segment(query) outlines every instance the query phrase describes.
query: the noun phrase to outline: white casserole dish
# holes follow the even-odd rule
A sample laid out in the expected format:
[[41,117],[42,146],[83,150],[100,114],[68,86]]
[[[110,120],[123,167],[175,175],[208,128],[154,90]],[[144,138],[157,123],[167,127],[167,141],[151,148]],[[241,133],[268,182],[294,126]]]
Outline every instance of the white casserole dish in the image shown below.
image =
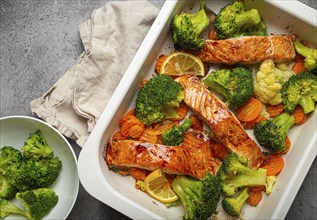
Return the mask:
[[[81,152],[78,161],[78,168],[80,180],[84,188],[95,198],[133,219],[181,219],[184,212],[182,206],[167,208],[146,194],[136,189],[134,185],[135,181],[132,177],[124,177],[108,169],[103,157],[104,147],[110,137],[117,128],[120,119],[133,105],[137,88],[143,78],[154,75],[155,60],[159,54],[167,54],[173,51],[173,46],[170,36],[170,24],[172,17],[188,7],[193,5],[193,1],[173,1],[167,0],[118,86]],[[293,127],[289,134],[292,144],[291,152],[283,156],[285,163],[285,168],[279,176],[271,195],[264,198],[257,207],[245,206],[241,217],[245,219],[284,219],[316,155],[317,125],[317,111],[315,111],[303,125]],[[251,1],[246,1],[246,7],[257,8],[268,26],[268,33],[286,34],[291,32],[308,41],[313,45],[317,47],[317,14],[315,10],[297,1]],[[219,0],[207,1],[207,5],[216,12],[230,1]],[[216,216],[220,219],[227,217],[222,215],[220,202],[217,209],[221,212]],[[197,0],[192,10],[197,11],[198,3]]]

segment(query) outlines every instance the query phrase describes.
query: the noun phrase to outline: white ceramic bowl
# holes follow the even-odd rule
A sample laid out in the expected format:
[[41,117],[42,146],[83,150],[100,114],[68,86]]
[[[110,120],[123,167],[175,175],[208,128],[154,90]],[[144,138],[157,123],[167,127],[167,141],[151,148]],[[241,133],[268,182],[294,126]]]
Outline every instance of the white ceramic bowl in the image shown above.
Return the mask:
[[[29,134],[34,132],[38,129],[40,129],[45,137],[48,143],[53,149],[54,154],[60,158],[62,162],[62,171],[51,187],[59,195],[59,200],[57,204],[44,219],[66,219],[73,207],[78,194],[79,184],[79,179],[77,169],[77,161],[76,156],[71,146],[63,135],[62,135],[53,127],[45,122],[35,118],[26,116],[8,116],[0,119],[0,146],[11,146],[21,150],[21,148],[24,144],[24,141],[28,138]],[[21,219],[21,216],[12,216],[14,215],[6,217],[9,219]]]

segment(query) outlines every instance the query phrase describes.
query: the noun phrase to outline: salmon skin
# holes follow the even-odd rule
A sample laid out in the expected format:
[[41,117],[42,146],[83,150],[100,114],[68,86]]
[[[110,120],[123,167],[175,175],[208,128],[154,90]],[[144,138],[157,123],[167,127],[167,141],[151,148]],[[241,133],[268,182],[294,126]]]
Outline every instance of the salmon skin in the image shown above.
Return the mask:
[[235,152],[246,157],[251,168],[258,168],[262,163],[264,159],[264,155],[258,145],[248,135],[236,117],[218,97],[210,92],[200,81],[196,76],[189,75],[185,75],[174,79],[183,85],[184,89],[184,101],[188,107],[192,109],[194,113],[201,117],[211,129],[220,142],[225,145],[230,152]]
[[220,165],[219,161],[213,157],[210,147],[206,141],[199,149],[190,149],[189,147],[175,146],[167,146],[163,145],[130,140],[116,141],[110,140],[107,145],[105,158],[109,168],[112,169],[123,169],[135,167],[152,171],[157,169],[161,169],[164,172],[169,174],[188,175],[201,179],[209,172],[215,174]]
[[260,63],[267,59],[272,59],[275,63],[279,63],[288,62],[292,61],[296,55],[294,47],[295,35],[273,35],[271,36],[248,36],[244,37],[227,39],[223,40],[207,40],[203,49],[198,52],[194,52],[203,62],[212,63],[221,63],[230,65],[235,64],[251,64]]

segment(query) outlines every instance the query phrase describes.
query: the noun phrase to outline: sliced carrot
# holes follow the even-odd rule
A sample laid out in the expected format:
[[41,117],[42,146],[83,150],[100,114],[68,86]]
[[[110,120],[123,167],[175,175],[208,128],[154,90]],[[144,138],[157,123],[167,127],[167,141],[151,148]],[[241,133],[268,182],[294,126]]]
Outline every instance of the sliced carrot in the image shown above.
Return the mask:
[[268,119],[262,115],[259,115],[255,120],[248,122],[246,122],[242,123],[243,127],[246,129],[253,129],[255,125],[262,121],[264,121]]
[[249,196],[247,200],[246,201],[249,205],[253,206],[257,206],[262,199],[262,192],[260,191],[253,191],[249,190],[248,192]]
[[145,125],[141,124],[138,123],[130,127],[129,132],[128,132],[130,137],[135,138],[139,138],[142,134],[144,131],[144,126]]
[[203,127],[204,127],[203,123],[196,115],[192,114],[189,117],[190,120],[192,120],[192,123],[191,128],[195,130],[202,131],[203,131]]
[[213,155],[217,158],[221,160],[225,160],[224,159],[228,154],[229,153],[225,146],[223,144],[219,143],[212,143],[211,146]]
[[156,63],[155,68],[155,72],[159,74],[161,69],[162,64],[167,56],[165,55],[160,55],[157,60]]
[[175,125],[179,124],[177,123],[179,122],[173,122],[169,121],[163,124],[159,123],[158,123],[153,126],[153,132],[157,135],[158,135],[162,134]]
[[300,72],[306,71],[307,69],[305,66],[305,61],[303,60],[299,60],[295,62],[292,67],[292,71],[296,74]]
[[171,118],[171,120],[183,120],[187,114],[188,110],[188,107],[183,103],[182,102],[176,110],[178,116],[179,117],[175,119]]
[[156,143],[157,141],[157,136],[154,130],[146,128],[142,134],[139,138],[139,141],[151,143]]
[[282,103],[279,103],[281,104],[275,105],[267,104],[266,106],[266,110],[269,114],[271,117],[275,117],[282,113],[284,111],[284,107]]
[[123,136],[119,130],[118,132],[114,133],[113,137],[111,138],[115,141],[125,140],[128,138],[124,136]]
[[307,119],[307,115],[305,114],[303,109],[302,107],[298,105],[295,109],[291,114],[294,118],[295,120],[295,124],[299,125],[304,123]]
[[265,185],[259,185],[261,186],[257,186],[249,187],[249,191],[261,191],[265,190]]
[[265,155],[264,161],[261,165],[260,168],[263,168],[267,170],[267,176],[275,176],[279,174],[282,170],[284,167],[284,161],[280,154],[269,154]]
[[135,129],[134,125],[136,125],[140,126],[144,128],[144,124],[137,118],[134,115],[133,117],[135,118],[132,118],[126,121],[121,125],[120,130],[120,131],[123,136],[130,137],[130,128]]
[[204,142],[204,137],[202,133],[194,130],[185,133],[184,138],[182,145],[184,147],[196,148],[200,148]]
[[214,28],[210,29],[210,30],[208,34],[208,38],[211,40],[216,40],[217,38],[217,34],[215,28]]
[[239,120],[243,122],[249,122],[254,120],[261,114],[262,110],[262,105],[261,101],[255,98],[250,98],[242,107],[237,110],[236,115]]
[[285,139],[285,143],[286,147],[285,150],[282,151],[277,154],[282,154],[280,155],[285,154],[290,150],[291,144],[291,142],[289,138],[288,137],[287,135]]
[[120,119],[119,124],[120,128],[126,121],[133,119],[136,119],[136,116],[131,114],[127,114],[125,115]]

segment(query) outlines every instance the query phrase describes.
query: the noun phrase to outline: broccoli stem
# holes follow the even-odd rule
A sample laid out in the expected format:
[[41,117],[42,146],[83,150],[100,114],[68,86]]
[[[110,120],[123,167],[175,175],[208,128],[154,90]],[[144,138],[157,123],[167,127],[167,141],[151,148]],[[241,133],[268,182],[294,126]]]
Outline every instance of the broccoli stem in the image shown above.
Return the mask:
[[314,111],[315,107],[315,103],[311,97],[309,96],[302,96],[298,104],[303,108],[305,114],[309,113],[313,111]]
[[313,49],[308,47],[304,45],[297,39],[296,40],[294,44],[296,51],[300,54],[305,57],[307,57],[311,54],[313,53]]
[[209,21],[209,19],[204,9],[201,9],[200,11],[194,14],[187,14],[187,16],[190,20],[192,22],[193,30],[198,35],[199,35],[208,27],[209,23],[210,22],[202,22],[205,21]]
[[290,128],[294,125],[295,121],[293,116],[288,114],[289,113],[283,113],[281,114],[273,119],[272,118],[273,123],[275,123],[279,128],[280,133],[286,135]]
[[237,25],[240,29],[246,29],[261,22],[261,18],[257,10],[256,9],[252,9],[250,10],[236,15],[235,21]]
[[186,120],[180,125],[180,127],[183,131],[187,131],[191,126],[192,124],[192,120],[191,120],[187,118],[188,119],[184,119]]

